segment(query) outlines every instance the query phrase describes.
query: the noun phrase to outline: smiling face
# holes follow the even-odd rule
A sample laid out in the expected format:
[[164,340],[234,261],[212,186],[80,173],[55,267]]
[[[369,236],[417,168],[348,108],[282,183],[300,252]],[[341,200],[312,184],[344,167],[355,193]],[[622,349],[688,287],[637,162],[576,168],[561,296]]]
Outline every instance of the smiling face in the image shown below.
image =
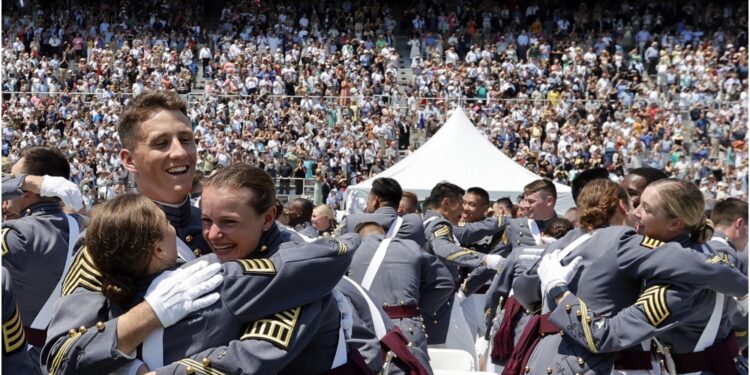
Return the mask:
[[671,240],[685,230],[682,219],[671,217],[662,206],[662,202],[656,190],[652,185],[645,189],[641,195],[640,204],[634,211],[632,216],[635,222],[635,226],[638,233],[663,241],[667,241]]
[[476,194],[470,193],[464,194],[463,211],[461,216],[461,220],[465,222],[475,222],[485,218],[485,214],[487,210],[487,204],[482,201],[481,197]]
[[197,156],[193,133],[191,129],[189,119],[179,111],[161,110],[140,124],[138,141],[133,150],[124,149],[119,153],[125,169],[134,174],[138,187],[143,194],[154,200],[165,203],[176,204],[181,203],[191,191]]
[[262,213],[258,213],[249,203],[253,192],[249,189],[236,189],[228,187],[219,187],[209,186],[204,189],[201,198],[202,233],[212,250],[221,262],[225,262],[238,259],[244,259],[254,252],[259,245],[259,241],[263,231],[272,225],[275,215],[275,206]]

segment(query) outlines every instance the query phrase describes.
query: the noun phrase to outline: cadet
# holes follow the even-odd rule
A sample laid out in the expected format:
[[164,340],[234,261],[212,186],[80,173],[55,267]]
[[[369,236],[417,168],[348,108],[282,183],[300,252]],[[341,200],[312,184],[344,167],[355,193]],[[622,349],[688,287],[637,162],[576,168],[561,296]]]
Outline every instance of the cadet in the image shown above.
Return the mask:
[[[350,265],[352,249],[358,245],[358,239],[337,241],[329,239],[299,247],[276,249],[269,257],[231,261],[219,265],[218,255],[243,254],[239,251],[219,252],[191,262],[174,272],[164,271],[172,267],[177,259],[174,231],[158,207],[143,196],[126,194],[95,208],[87,233],[83,267],[103,280],[99,288],[105,298],[82,305],[80,300],[63,298],[56,315],[60,325],[81,326],[57,337],[45,346],[45,362],[51,373],[106,373],[124,365],[140,366],[130,354],[143,342],[143,361],[153,370],[167,363],[158,373],[223,371],[231,372],[275,373],[283,369],[293,372],[310,371],[321,372],[342,364],[334,361],[341,326],[335,300],[329,293]],[[255,236],[256,244],[244,243],[251,250],[249,258],[262,252],[259,240],[262,230],[272,228],[275,208],[271,207],[253,221],[244,223],[241,228]],[[236,217],[235,212],[224,213],[208,224],[212,231],[253,217]],[[208,182],[202,201],[204,205],[212,205],[214,191],[216,179]],[[226,195],[233,205],[246,206],[250,197]],[[219,294],[213,293],[190,303],[191,298],[213,289],[223,280]],[[299,278],[311,274],[305,279],[316,280],[299,289]],[[151,309],[133,313],[145,304]],[[189,312],[194,312],[190,319],[180,320]],[[321,266],[325,267],[326,273],[318,272]],[[332,348],[321,353],[318,348]],[[83,288],[92,287],[80,281]]]
[[[356,231],[356,225],[366,221],[371,221],[376,222],[382,226],[388,232],[399,216],[397,212],[398,207],[403,195],[402,189],[398,182],[392,178],[382,177],[374,180],[367,200],[366,213],[358,214],[352,214],[344,218],[338,230],[341,233],[352,233]],[[421,217],[417,214],[413,213],[408,213],[401,216],[400,226],[397,228],[395,237],[412,240],[423,246],[426,241]]]
[[311,201],[303,198],[297,198],[290,204],[289,221],[289,225],[298,233],[309,238],[318,238],[318,232],[313,225],[311,221],[313,213],[314,207]]
[[[73,256],[73,250],[83,219],[78,215],[66,215],[62,210],[59,198],[49,196],[56,195],[43,181],[43,188],[40,192],[45,197],[31,191],[24,192],[13,199],[3,202],[4,209],[20,217],[16,220],[5,221],[2,226],[2,263],[9,273],[13,281],[22,321],[29,326],[24,326],[32,357],[36,362],[46,338],[46,330],[52,316],[54,305],[59,297],[63,274],[70,266]],[[41,147],[34,147],[23,150],[20,159],[13,165],[11,172],[23,181],[23,175],[50,176],[47,183],[54,182],[69,178],[70,167],[64,156],[57,150]],[[21,181],[20,186],[29,185]],[[58,194],[67,196],[66,191]]]
[[[703,211],[704,205],[700,191],[691,183],[678,180],[661,180],[644,189],[639,207],[633,214],[646,236],[640,237],[627,228],[615,227],[600,229],[568,256],[557,249],[541,259],[538,271],[542,289],[550,301],[556,300],[557,306],[548,320],[564,332],[563,341],[572,340],[592,354],[585,354],[578,350],[568,352],[582,355],[577,360],[571,356],[549,357],[549,353],[540,353],[537,368],[541,369],[546,356],[550,369],[560,366],[571,371],[601,373],[601,369],[612,368],[614,356],[609,354],[644,342],[646,351],[631,349],[620,353],[617,368],[625,370],[650,370],[659,368],[659,359],[664,359],[665,369],[673,373],[710,371],[719,374],[736,373],[742,362],[737,360],[737,346],[727,319],[722,319],[723,296],[713,291],[734,296],[747,295],[747,277],[730,265],[729,260],[700,245],[710,234]],[[649,340],[652,336],[657,352],[651,353]],[[578,276],[576,269],[579,260],[584,270]],[[652,364],[652,354],[658,359]],[[686,250],[683,245],[698,251]]]
[[123,147],[119,154],[125,169],[132,174],[140,192],[153,200],[162,208],[171,224],[176,230],[178,251],[181,258],[187,261],[210,251],[201,234],[200,209],[191,205],[190,194],[192,189],[197,157],[196,146],[185,103],[177,93],[166,91],[161,92],[148,92],[135,97],[128,105],[118,124],[118,135]]
[[3,344],[2,367],[7,373],[20,374],[42,374],[41,369],[38,363],[34,361],[27,349],[27,343],[23,323],[20,316],[19,308],[15,301],[9,272],[3,267],[2,272],[2,326]]
[[[80,211],[83,207],[83,203],[80,190],[76,184],[62,177],[47,176],[21,175],[16,176],[9,174],[2,178],[2,200],[5,201],[19,197],[28,192],[36,193],[43,197],[57,197],[61,199],[64,206],[74,211]],[[7,211],[4,206],[3,211]]]
[[[435,255],[446,265],[453,276],[456,288],[458,288],[459,274],[460,267],[475,268],[482,265],[495,269],[502,268],[504,260],[502,256],[495,254],[485,254],[469,249],[463,248],[453,234],[453,226],[459,222],[463,209],[463,201],[464,189],[448,182],[441,182],[434,187],[426,203],[428,207],[424,220],[425,236],[429,239],[425,249]],[[474,353],[474,339],[470,332],[460,307],[450,301],[432,315],[422,314],[425,320],[429,345],[436,345],[465,350],[470,353]],[[449,327],[457,331],[449,333]]]
[[631,170],[622,180],[621,184],[627,191],[631,198],[633,207],[636,208],[640,205],[640,197],[647,186],[656,181],[668,178],[668,176],[661,170],[649,167],[642,167]]
[[357,224],[358,232],[362,237],[362,243],[354,256],[349,276],[371,294],[377,305],[383,309],[413,345],[427,352],[427,342],[421,313],[429,315],[437,311],[451,296],[454,289],[453,277],[448,270],[435,256],[424,251],[413,241],[388,236],[378,223],[365,222]]

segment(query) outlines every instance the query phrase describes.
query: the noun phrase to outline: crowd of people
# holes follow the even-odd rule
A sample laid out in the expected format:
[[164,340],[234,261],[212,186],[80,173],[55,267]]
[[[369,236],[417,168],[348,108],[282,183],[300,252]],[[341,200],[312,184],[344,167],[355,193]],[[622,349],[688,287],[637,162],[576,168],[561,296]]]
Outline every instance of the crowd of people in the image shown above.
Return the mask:
[[[625,2],[612,9],[596,4],[561,8],[557,2],[525,2],[488,6],[468,1],[455,8],[420,1],[402,15],[396,15],[388,5],[345,2],[306,4],[227,2],[217,13],[215,25],[206,24],[203,2],[152,2],[146,3],[93,4],[52,8],[12,8],[4,13],[3,63],[3,156],[14,162],[28,145],[55,145],[64,149],[74,168],[73,178],[84,190],[87,204],[111,198],[127,190],[125,171],[117,160],[114,127],[126,101],[147,90],[173,90],[188,95],[190,117],[199,142],[199,169],[207,175],[239,160],[265,168],[274,178],[303,178],[316,181],[315,203],[323,203],[333,195],[335,208],[341,208],[344,188],[383,171],[426,141],[444,123],[451,109],[461,105],[487,138],[514,160],[540,175],[567,184],[583,169],[606,166],[618,180],[629,170],[646,165],[666,170],[670,175],[695,181],[709,198],[747,197],[747,52],[746,15],[732,7],[694,2],[656,4],[643,1]],[[412,79],[398,84],[400,57],[393,32],[413,32],[410,55]],[[195,90],[197,80],[204,81],[202,90]]]

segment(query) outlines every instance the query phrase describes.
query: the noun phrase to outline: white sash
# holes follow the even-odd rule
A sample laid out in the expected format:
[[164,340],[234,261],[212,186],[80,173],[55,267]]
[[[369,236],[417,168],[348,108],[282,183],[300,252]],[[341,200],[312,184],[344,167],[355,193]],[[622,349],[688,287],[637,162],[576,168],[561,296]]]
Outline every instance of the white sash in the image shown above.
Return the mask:
[[[339,337],[337,345],[337,349],[331,367],[333,369],[346,364],[348,360],[347,355],[347,336],[344,332],[348,329],[350,333],[352,329],[352,319],[348,320],[345,327],[344,310],[353,311],[352,307],[344,295],[338,290],[334,289],[332,292],[337,303],[339,310],[341,313],[341,319],[339,331]],[[346,305],[348,306],[341,306]]]
[[[147,365],[149,369],[156,369],[162,367],[164,364],[163,341],[164,327],[160,327],[150,333],[143,342],[142,350],[143,362]],[[168,278],[173,271],[165,271],[159,275],[159,279]],[[152,281],[146,293],[147,296],[158,283]]]
[[[711,315],[708,322],[697,343],[694,349],[695,352],[703,351],[714,343],[718,330],[720,321],[722,316],[724,301],[724,295],[720,293],[716,293],[715,304]],[[703,245],[703,251],[708,254],[713,253],[707,245]]]
[[717,241],[722,243],[728,246],[730,246],[727,240],[724,238],[716,236],[715,236],[711,238],[711,241]]
[[190,249],[186,243],[178,236],[176,236],[176,241],[178,256],[186,262],[196,259],[195,255]]
[[380,312],[375,304],[369,297],[359,284],[348,277],[344,275],[343,279],[350,283],[359,291],[362,296],[366,301],[369,308],[373,323],[376,335],[380,341],[386,334],[385,323]]
[[402,217],[397,217],[382,242],[381,242],[372,258],[360,286],[369,291],[375,276],[380,267],[385,256],[389,245],[392,239],[398,231],[403,221]]
[[437,217],[439,216],[433,216],[429,218],[428,217],[425,221],[424,219],[423,225],[426,226],[431,222],[439,218]]
[[37,314],[31,325],[31,328],[41,330],[46,330],[51,320],[54,310],[54,306],[61,295],[62,282],[71,266],[74,257],[73,254],[74,247],[79,234],[79,226],[77,221],[72,215],[66,215],[69,226],[69,245],[62,274],[55,287],[45,303]]
[[537,246],[543,245],[544,243],[542,239],[541,233],[534,219],[528,219],[528,223],[531,234],[534,239]]

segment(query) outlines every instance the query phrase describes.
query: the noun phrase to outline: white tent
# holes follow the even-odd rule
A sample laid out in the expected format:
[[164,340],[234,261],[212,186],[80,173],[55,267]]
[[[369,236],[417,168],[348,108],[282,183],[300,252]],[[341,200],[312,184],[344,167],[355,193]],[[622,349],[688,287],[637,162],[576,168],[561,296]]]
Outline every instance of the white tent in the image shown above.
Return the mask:
[[[438,132],[412,154],[376,176],[347,189],[347,208],[349,212],[358,211],[357,207],[352,210],[351,205],[360,206],[370,190],[374,179],[380,177],[389,177],[398,181],[404,190],[414,192],[422,201],[428,196],[433,186],[442,181],[448,181],[465,189],[475,186],[481,187],[488,191],[492,200],[509,196],[513,201],[522,192],[525,185],[541,177],[519,165],[499,150],[476,129],[462,109],[458,108],[452,114],[448,120]],[[572,196],[570,187],[555,183],[558,196],[556,210],[560,213],[575,205]]]

